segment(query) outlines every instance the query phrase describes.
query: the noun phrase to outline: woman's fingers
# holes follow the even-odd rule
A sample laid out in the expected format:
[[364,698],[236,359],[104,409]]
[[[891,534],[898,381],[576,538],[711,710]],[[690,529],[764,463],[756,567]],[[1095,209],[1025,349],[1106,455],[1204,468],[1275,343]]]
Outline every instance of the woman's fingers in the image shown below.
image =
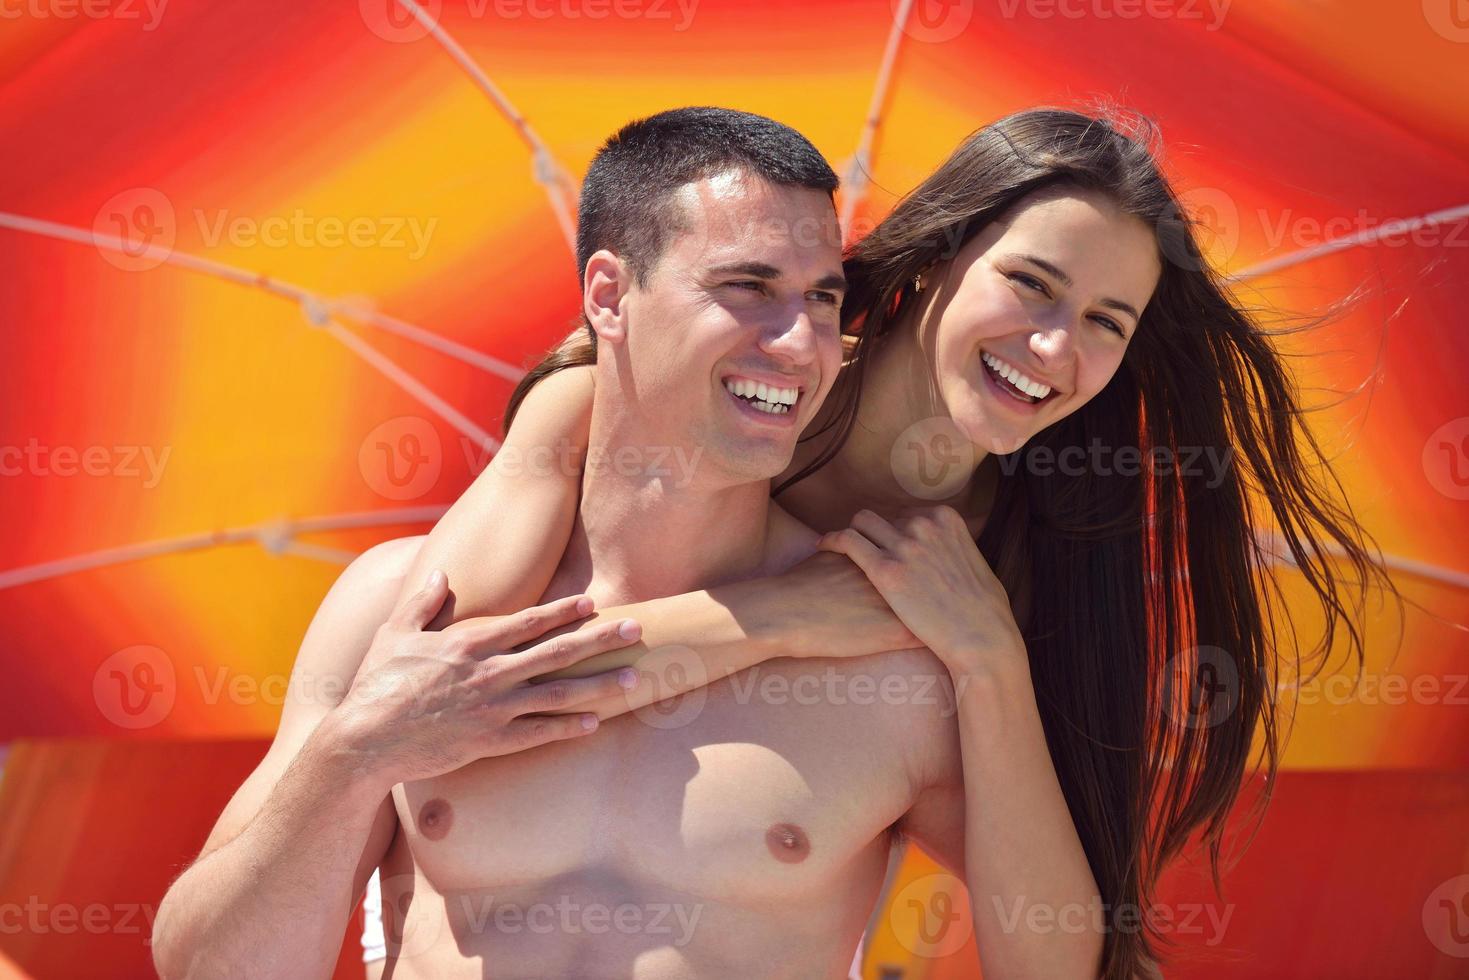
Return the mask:
[[839,553],[845,555],[871,578],[872,572],[883,557],[881,549],[858,530],[851,527],[823,535],[818,544],[818,549]]
[[593,626],[571,633],[566,633],[540,642],[522,652],[513,653],[497,659],[496,669],[499,677],[508,682],[517,683],[571,666],[595,655],[626,647],[637,641],[641,635],[641,627],[636,621],[628,619]]
[[889,521],[872,511],[864,509],[853,515],[851,526],[862,533],[866,538],[881,548],[890,551],[895,550],[902,536],[901,532]]
[[506,704],[514,715],[524,715],[538,713],[558,713],[612,696],[622,695],[636,686],[638,674],[635,669],[627,667],[584,678],[567,679],[530,684],[520,689],[507,700]]

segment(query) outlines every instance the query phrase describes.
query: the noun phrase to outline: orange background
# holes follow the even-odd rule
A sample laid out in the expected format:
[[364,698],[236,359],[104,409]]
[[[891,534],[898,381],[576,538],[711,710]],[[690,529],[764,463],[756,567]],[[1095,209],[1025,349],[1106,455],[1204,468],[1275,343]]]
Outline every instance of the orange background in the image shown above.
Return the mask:
[[[276,727],[280,689],[308,620],[344,561],[377,540],[422,531],[483,465],[485,454],[454,421],[365,360],[364,343],[406,371],[474,427],[494,434],[516,370],[561,335],[576,309],[574,264],[520,132],[449,56],[386,1],[225,4],[102,4],[89,16],[59,0],[28,0],[0,11],[0,433],[0,464],[0,615],[6,683],[0,686],[0,960],[34,977],[147,975],[146,932],[7,929],[6,907],[155,905]],[[1265,827],[1217,899],[1194,868],[1176,869],[1162,898],[1175,906],[1235,903],[1221,942],[1177,929],[1191,959],[1168,976],[1467,976],[1469,916],[1469,857],[1469,706],[1465,539],[1469,539],[1469,404],[1463,311],[1469,304],[1469,230],[1463,217],[1245,280],[1247,299],[1307,313],[1363,286],[1368,295],[1341,324],[1287,341],[1322,411],[1315,418],[1361,517],[1389,554],[1461,576],[1397,574],[1412,603],[1402,630],[1390,610],[1374,610],[1367,687],[1307,689]],[[1234,274],[1344,235],[1469,204],[1469,25],[1460,3],[1266,0],[1212,7],[1201,0],[921,0],[902,31],[858,219],[870,225],[976,127],[1016,108],[1104,97],[1149,113],[1163,125],[1170,171],[1212,231],[1211,256]],[[680,104],[718,104],[769,114],[804,131],[842,172],[859,142],[896,2],[654,1],[606,8],[590,0],[483,3],[430,5],[575,183],[601,139],[627,120]],[[937,959],[896,907],[873,938],[868,973],[890,966],[909,978],[975,976],[973,949]],[[96,246],[107,233],[239,269],[237,281]],[[43,563],[193,536],[195,546],[50,575]],[[496,360],[473,363],[369,322],[369,307]],[[341,334],[315,325],[281,280],[336,302]],[[393,483],[393,450],[411,447],[427,465],[408,486]],[[112,671],[164,696],[137,716]],[[1392,695],[1379,681],[1432,679],[1437,693]],[[25,218],[81,229],[79,242],[37,233]],[[333,243],[331,224],[366,228],[362,241]],[[355,931],[349,929],[341,976],[356,974]],[[898,888],[933,871],[913,856]],[[1378,371],[1361,396],[1330,398]]]

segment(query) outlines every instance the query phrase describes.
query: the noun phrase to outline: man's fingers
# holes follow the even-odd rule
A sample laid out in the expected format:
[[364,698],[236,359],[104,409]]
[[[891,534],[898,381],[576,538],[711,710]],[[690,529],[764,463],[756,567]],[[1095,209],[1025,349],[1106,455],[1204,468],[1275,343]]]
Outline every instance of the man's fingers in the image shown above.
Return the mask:
[[428,575],[421,589],[403,600],[395,610],[392,618],[403,628],[422,631],[434,618],[442,607],[448,592],[446,576],[440,569],[434,569]]
[[548,632],[574,623],[589,616],[594,607],[593,601],[585,595],[574,595],[505,616],[479,617],[462,621],[448,628],[445,632],[460,634],[478,659],[510,651],[519,645],[538,639]]
[[509,682],[520,682],[570,666],[597,654],[626,647],[637,641],[641,635],[641,626],[632,620],[615,620],[605,624],[600,624],[572,633],[568,633],[542,641],[525,651],[507,655],[497,666],[503,672],[499,675]]
[[533,684],[523,687],[506,700],[512,714],[521,715],[562,711],[608,697],[624,694],[637,685],[637,671],[632,668],[623,668],[584,678],[566,679]]
[[511,720],[504,729],[506,740],[515,751],[521,751],[552,742],[576,738],[590,733],[598,728],[598,717],[594,714],[576,714],[563,716],[536,716]]

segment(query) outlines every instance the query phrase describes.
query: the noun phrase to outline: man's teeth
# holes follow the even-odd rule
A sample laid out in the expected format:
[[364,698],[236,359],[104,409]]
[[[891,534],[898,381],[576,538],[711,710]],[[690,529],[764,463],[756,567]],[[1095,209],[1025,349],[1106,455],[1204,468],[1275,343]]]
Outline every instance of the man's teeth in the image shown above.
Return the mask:
[[729,378],[724,381],[724,385],[732,394],[749,402],[753,407],[771,414],[784,414],[790,411],[797,401],[798,388],[780,388],[747,379]]
[[1013,366],[995,357],[987,352],[982,352],[982,361],[988,365],[998,374],[1023,393],[1038,400],[1046,397],[1052,391],[1051,387],[1029,378]]

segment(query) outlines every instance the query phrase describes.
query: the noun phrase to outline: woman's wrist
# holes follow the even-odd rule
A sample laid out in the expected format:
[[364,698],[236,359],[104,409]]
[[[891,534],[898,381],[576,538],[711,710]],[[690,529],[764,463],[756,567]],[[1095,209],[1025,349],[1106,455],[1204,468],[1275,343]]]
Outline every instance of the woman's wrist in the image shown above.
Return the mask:
[[1031,681],[1028,657],[1022,638],[1016,637],[1005,641],[979,640],[946,644],[932,651],[949,670],[957,690],[981,687],[985,690],[1016,691],[1029,686]]
[[711,590],[711,595],[728,608],[743,632],[743,642],[753,663],[777,658],[809,656],[814,642],[807,617],[799,616],[799,605],[792,601],[792,589],[785,587],[782,576],[741,582]]

